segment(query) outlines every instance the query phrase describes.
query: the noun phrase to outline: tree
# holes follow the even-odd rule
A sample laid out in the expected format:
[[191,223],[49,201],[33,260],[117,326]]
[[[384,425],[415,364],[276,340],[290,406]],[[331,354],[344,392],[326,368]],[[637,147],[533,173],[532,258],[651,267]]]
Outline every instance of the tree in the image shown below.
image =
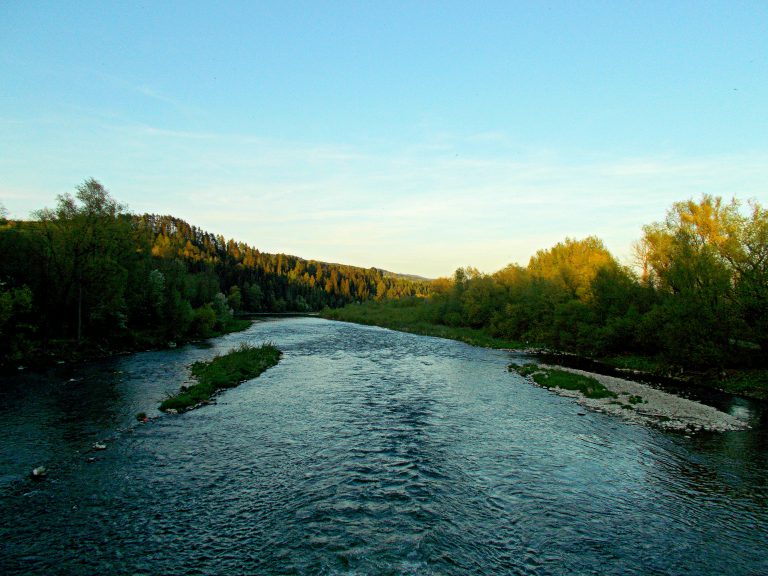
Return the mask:
[[244,295],[244,305],[247,310],[254,311],[261,310],[263,305],[263,294],[262,290],[258,284],[246,284],[244,287],[243,297]]
[[768,347],[768,211],[756,202],[749,202],[750,214],[742,218],[737,232],[739,249],[732,258],[732,264],[737,273],[736,291],[737,303],[742,317],[751,331],[751,338],[759,344],[764,352]]
[[227,303],[230,308],[235,312],[240,310],[242,303],[242,298],[240,290],[238,286],[232,286],[227,297]]
[[588,237],[582,240],[577,240],[568,238],[563,242],[557,244],[549,250],[540,250],[530,259],[528,270],[532,277],[551,281],[567,292],[570,297],[585,300],[590,298],[590,285],[600,269],[606,266],[613,266],[617,265],[611,254],[605,247],[601,240],[595,237]]
[[386,281],[382,278],[378,283],[376,287],[376,297],[375,295],[376,300],[382,300],[386,297],[387,289]]
[[216,325],[218,329],[223,329],[232,318],[233,312],[228,303],[227,298],[223,293],[219,292],[214,297],[211,304],[216,316]]
[[643,242],[647,247],[651,282],[661,294],[660,309],[649,318],[658,320],[658,336],[668,357],[680,363],[701,366],[721,364],[734,343],[740,341],[751,325],[753,338],[763,338],[760,327],[766,316],[768,294],[766,270],[768,223],[765,210],[755,203],[751,203],[751,216],[744,216],[736,199],[726,204],[718,197],[704,195],[698,203],[691,200],[674,204],[663,222],[645,226]]
[[494,312],[501,307],[501,291],[492,277],[479,275],[467,281],[467,285],[461,297],[461,301],[463,312],[463,320],[467,325],[478,328],[489,324]]
[[26,285],[19,288],[10,288],[4,282],[0,281],[0,360],[4,357],[16,360],[21,358],[28,350],[30,346],[29,337],[34,328],[26,321],[26,316],[32,312],[33,298],[31,290]]
[[102,329],[107,333],[123,324],[125,319],[123,298],[127,263],[132,259],[134,252],[131,234],[132,226],[125,207],[114,200],[100,183],[92,178],[77,187],[75,195],[65,194],[57,196],[57,208],[39,210],[36,215],[41,224],[45,241],[45,257],[52,275],[52,286],[58,288],[53,305],[59,305],[75,317],[77,342],[81,342],[85,326],[102,324]]
[[162,319],[165,301],[165,276],[159,269],[153,269],[148,276],[148,281],[146,285],[148,309],[152,314],[152,320],[157,321]]
[[191,326],[191,331],[192,333],[202,337],[208,337],[212,331],[217,321],[216,313],[211,303],[209,303],[200,307],[195,310]]

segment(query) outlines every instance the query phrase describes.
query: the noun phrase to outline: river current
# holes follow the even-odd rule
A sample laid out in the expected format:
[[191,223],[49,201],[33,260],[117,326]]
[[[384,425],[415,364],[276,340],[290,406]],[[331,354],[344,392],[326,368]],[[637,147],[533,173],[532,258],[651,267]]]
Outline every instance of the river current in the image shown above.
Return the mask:
[[[713,574],[768,574],[768,439],[762,405],[734,399],[731,409],[751,418],[755,427],[751,431],[686,436],[639,426],[599,413],[586,414],[572,401],[533,386],[507,369],[512,353],[470,347],[462,343],[313,318],[286,318],[258,322],[246,331],[201,344],[113,358],[74,368],[60,367],[45,374],[21,373],[0,381],[0,574]],[[158,402],[189,380],[189,365],[246,342],[258,344],[269,340],[285,352],[280,364],[257,378],[220,395],[216,403],[181,415],[160,415]],[[42,464],[50,471],[45,481],[32,482],[28,472]],[[158,417],[145,424],[136,423],[136,412]],[[93,450],[95,442],[104,442],[106,450]]]

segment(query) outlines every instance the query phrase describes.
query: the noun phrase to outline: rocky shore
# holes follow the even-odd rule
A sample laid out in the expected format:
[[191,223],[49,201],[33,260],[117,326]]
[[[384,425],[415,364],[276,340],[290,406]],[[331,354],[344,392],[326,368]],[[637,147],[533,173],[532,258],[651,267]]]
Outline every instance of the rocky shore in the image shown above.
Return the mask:
[[616,394],[618,398],[587,398],[581,392],[554,388],[550,389],[560,395],[575,398],[578,403],[589,409],[619,416],[631,422],[650,425],[667,430],[686,431],[716,431],[720,432],[746,429],[750,426],[743,420],[712,407],[659,390],[647,385],[623,379],[560,366],[551,366],[541,365],[542,368],[554,369],[591,377]]

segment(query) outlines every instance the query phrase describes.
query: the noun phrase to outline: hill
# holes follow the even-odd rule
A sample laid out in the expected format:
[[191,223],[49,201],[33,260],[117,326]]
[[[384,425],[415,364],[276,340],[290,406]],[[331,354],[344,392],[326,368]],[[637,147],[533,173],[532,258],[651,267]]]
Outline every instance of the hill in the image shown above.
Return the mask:
[[77,188],[76,195],[59,195],[56,208],[39,210],[32,221],[0,221],[0,363],[17,362],[35,355],[90,349],[108,351],[208,336],[235,328],[232,322],[236,312],[304,312],[369,300],[426,294],[429,283],[378,270],[307,260],[294,255],[265,253],[247,244],[210,233],[173,216],[131,214],[97,182],[90,179]]

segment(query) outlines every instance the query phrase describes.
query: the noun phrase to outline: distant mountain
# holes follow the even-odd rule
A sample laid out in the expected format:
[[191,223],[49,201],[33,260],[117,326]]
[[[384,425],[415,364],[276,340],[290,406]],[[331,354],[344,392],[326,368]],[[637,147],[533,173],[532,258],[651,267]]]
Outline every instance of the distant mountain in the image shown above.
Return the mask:
[[378,269],[384,277],[408,280],[416,282],[431,282],[433,279],[417,275],[397,273],[382,269]]

